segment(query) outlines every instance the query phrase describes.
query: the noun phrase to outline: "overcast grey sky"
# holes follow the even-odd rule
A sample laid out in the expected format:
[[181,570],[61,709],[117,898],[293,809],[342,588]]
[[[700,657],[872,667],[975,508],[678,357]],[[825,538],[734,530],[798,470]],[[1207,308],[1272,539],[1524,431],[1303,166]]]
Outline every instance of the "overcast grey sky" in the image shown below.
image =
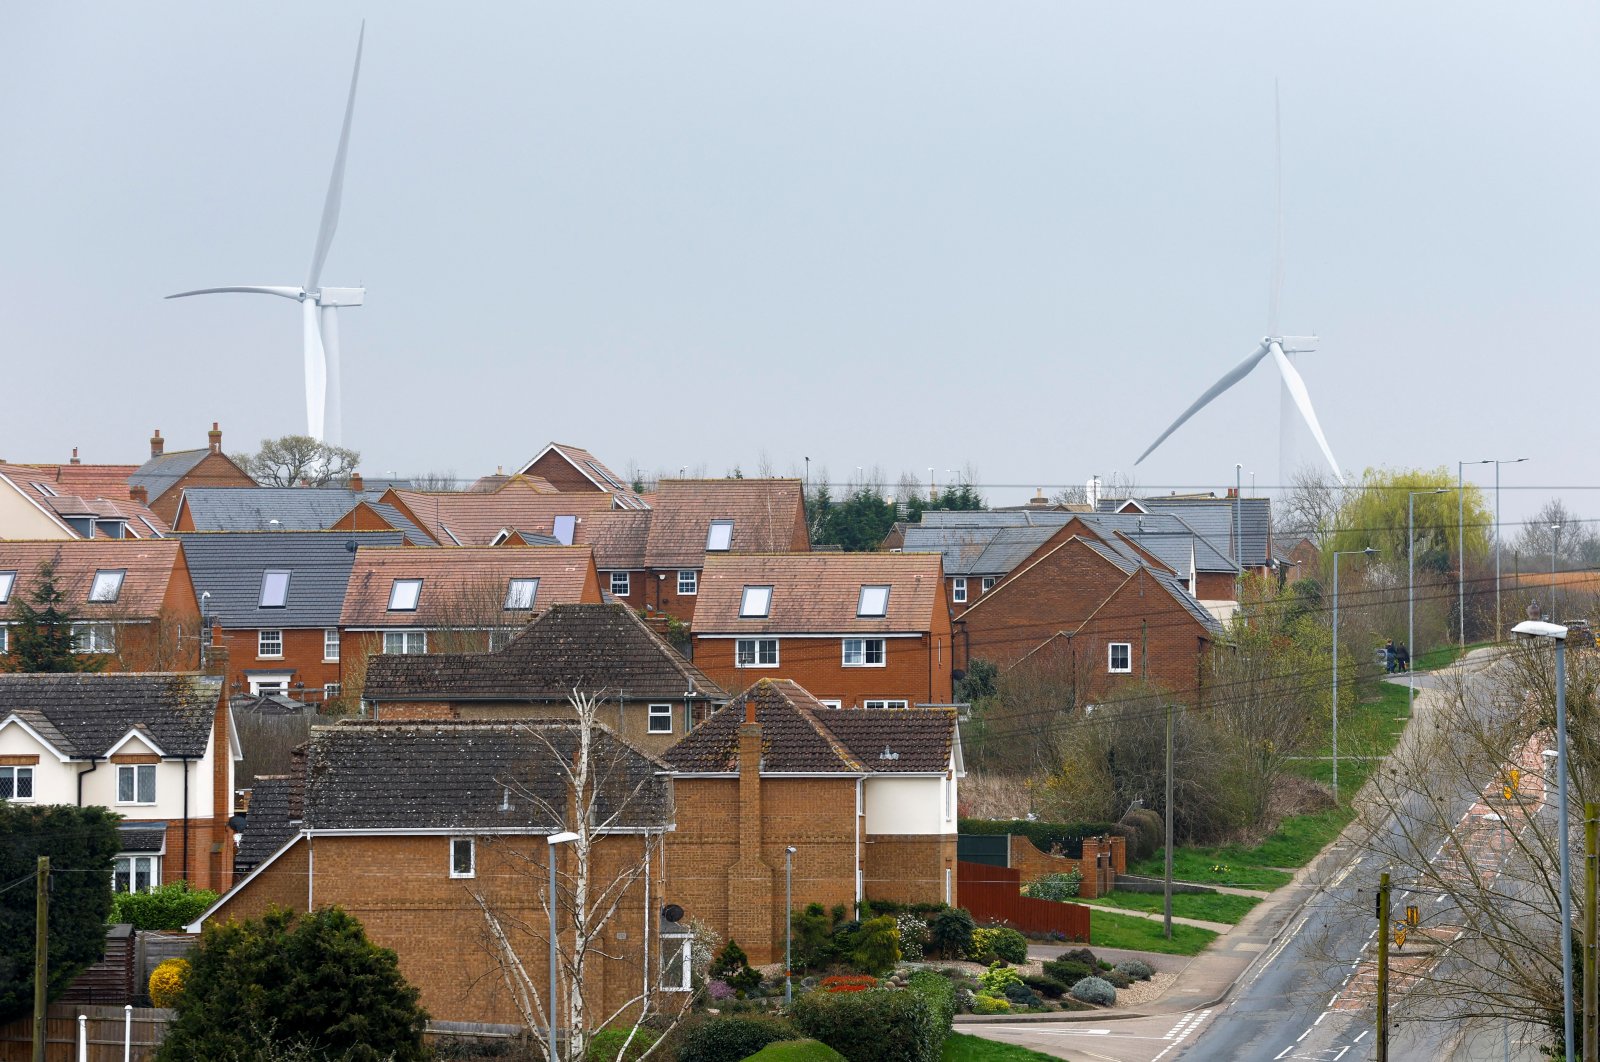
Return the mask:
[[[1120,470],[1265,332],[1273,221],[1272,88],[1282,80],[1288,265],[1282,329],[1321,334],[1321,352],[1299,359],[1334,452],[1348,469],[1531,455],[1505,482],[1560,486],[1580,515],[1600,517],[1591,426],[1594,406],[1600,17],[1594,4],[649,3],[645,4],[11,4],[0,6],[0,198],[5,210],[0,333],[5,365],[0,458],[138,461],[151,427],[186,447],[219,419],[232,449],[304,427],[297,309],[283,300],[233,295],[164,303],[165,293],[221,283],[303,283],[328,175],[360,18],[369,19],[341,226],[323,281],[368,287],[367,306],[343,314],[346,437],[371,473],[446,470],[471,476],[524,459],[550,438],[586,445],[614,466],[753,468],[763,451],[779,471],[880,465],[891,475],[974,464],[998,501]],[[1268,367],[1195,418],[1136,471],[1148,488],[1231,484],[1236,460],[1265,487],[1277,481],[1277,383]],[[1508,494],[1507,513],[1529,512],[1549,491]]]

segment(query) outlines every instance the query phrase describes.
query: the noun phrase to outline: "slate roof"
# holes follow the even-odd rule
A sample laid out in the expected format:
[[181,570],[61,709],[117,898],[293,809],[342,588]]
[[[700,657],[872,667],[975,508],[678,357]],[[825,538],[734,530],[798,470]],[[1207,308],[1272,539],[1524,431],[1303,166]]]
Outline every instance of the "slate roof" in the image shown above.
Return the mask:
[[[453,626],[521,626],[553,604],[600,601],[591,552],[587,546],[502,546],[498,547],[456,547],[424,550],[407,548],[362,548],[357,552],[337,626],[365,629]],[[532,611],[508,611],[503,608],[511,578],[539,578]],[[396,579],[423,579],[416,611],[389,611],[391,588]]]
[[868,709],[827,708],[794,681],[763,679],[752,685],[661,756],[680,773],[738,773],[738,730],[745,722],[747,705],[754,705],[756,721],[762,728],[762,773],[939,773],[948,769],[956,739],[956,718],[954,708]]
[[[229,629],[338,627],[347,589],[357,554],[349,548],[352,542],[359,547],[399,546],[403,536],[395,532],[299,531],[177,533],[184,549],[195,593],[210,592],[205,609],[216,625]],[[263,573],[268,570],[286,570],[292,572],[284,608],[260,608]]]
[[[65,605],[83,619],[145,619],[158,616],[171,588],[180,556],[180,543],[170,539],[120,540],[99,539],[40,542],[0,541],[0,572],[15,571],[16,577],[6,603],[0,605],[0,621],[12,617],[17,603],[30,600],[36,584],[39,564],[48,561],[54,563],[56,588],[64,595]],[[88,602],[88,597],[96,570],[120,569],[126,571],[115,602]]]
[[73,759],[105,755],[132,729],[137,728],[168,756],[201,756],[206,749],[222,685],[221,678],[184,673],[30,674],[0,674],[0,720],[14,714]]
[[181,505],[188,513],[196,531],[265,531],[326,530],[362,501],[375,502],[382,494],[374,490],[357,491],[337,487],[189,487],[184,490]]
[[172,488],[212,452],[210,447],[191,450],[168,452],[149,459],[129,476],[129,485],[146,487],[149,499],[155,500]]
[[235,874],[247,873],[276,852],[287,841],[298,832],[303,814],[303,776],[295,775],[257,776],[253,781],[249,807],[235,857]]
[[[879,633],[924,632],[932,630],[934,610],[945,608],[939,557],[931,554],[853,553],[732,554],[707,553],[698,592],[694,624],[695,634],[768,633]],[[748,618],[739,616],[744,586],[769,585],[773,587],[768,617]],[[884,618],[857,616],[862,585],[889,585],[889,603]]]
[[[349,721],[313,728],[309,745],[304,800],[304,826],[320,830],[376,830],[413,829],[478,831],[553,830],[566,826],[549,809],[565,810],[569,797],[557,761],[571,763],[580,737],[575,723],[552,721],[501,723],[447,721],[402,723]],[[661,773],[664,765],[625,744],[603,726],[592,734],[593,763],[605,783],[598,802],[600,816],[620,826],[660,828],[670,824],[672,813],[670,783]]]
[[809,548],[802,501],[802,483],[796,479],[727,479],[711,480],[663,479],[649,501],[653,510],[646,544],[645,567],[663,569],[700,567],[707,556],[707,538],[712,520],[733,520],[730,552],[773,553]]
[[369,665],[363,696],[374,701],[421,700],[566,701],[574,689],[614,698],[683,700],[689,691],[708,701],[726,701],[727,693],[681,655],[625,604],[556,604],[536,619],[501,650],[492,653],[373,656]]
[[[1210,541],[1219,553],[1231,561],[1234,556],[1233,533],[1235,500],[1227,497],[1156,497],[1131,499],[1150,512],[1179,516],[1198,533]],[[1241,526],[1242,562],[1245,567],[1259,567],[1269,563],[1268,544],[1270,536],[1271,506],[1270,498],[1238,498],[1238,518]],[[1105,499],[1099,503],[1104,510],[1124,506],[1129,499]]]

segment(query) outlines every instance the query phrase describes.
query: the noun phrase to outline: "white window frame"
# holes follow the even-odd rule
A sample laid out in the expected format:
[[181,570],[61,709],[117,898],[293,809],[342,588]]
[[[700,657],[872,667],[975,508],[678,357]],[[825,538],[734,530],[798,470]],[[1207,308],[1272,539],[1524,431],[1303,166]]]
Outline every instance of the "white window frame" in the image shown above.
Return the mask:
[[519,632],[515,629],[500,628],[489,631],[488,648],[489,652],[497,652],[509,645]]
[[[739,610],[739,618],[758,618],[765,619],[770,617],[773,593],[773,585],[752,584],[743,586]],[[757,601],[761,611],[755,611]]]
[[[258,598],[258,608],[267,609],[281,609],[286,608],[287,598],[292,580],[292,570],[268,569],[263,571],[260,592]],[[277,595],[277,604],[268,604],[268,592],[269,582],[276,576],[282,576],[281,595]]]
[[[705,548],[707,552],[726,552],[731,550],[731,541],[734,531],[734,521],[730,519],[713,519],[709,525]],[[726,533],[719,535],[719,531],[726,529]]]
[[93,578],[88,598],[89,603],[117,603],[126,575],[126,569],[97,569]]
[[7,624],[0,622],[0,656],[9,652],[9,628]]
[[340,632],[338,628],[324,628],[323,661],[327,663],[339,662],[341,658],[341,651]]
[[679,596],[696,596],[698,589],[698,579],[699,571],[695,569],[679,569],[677,575],[677,592]]
[[[282,629],[260,629],[258,633],[258,644],[257,659],[282,659],[284,654],[284,641]],[[272,643],[275,643],[276,651],[269,651]]]
[[[863,584],[860,588],[858,599],[857,616],[865,618],[886,618],[889,605],[891,586],[880,584]],[[882,609],[870,612],[866,611],[868,602],[868,594],[882,591]]]
[[[387,611],[396,611],[413,612],[417,610],[424,581],[420,578],[397,578],[392,580]],[[397,601],[409,600],[409,605],[397,605]]]
[[[517,577],[508,580],[508,587],[504,605],[505,611],[532,611],[535,606],[539,584],[538,577]],[[518,592],[525,589],[525,593]]]
[[[147,853],[120,853],[113,859],[113,891],[117,891],[117,880],[120,874],[125,875],[128,885],[127,892],[142,891],[150,891],[161,885],[162,855]],[[137,886],[137,872],[136,867],[140,864],[147,864],[149,878],[147,886],[141,891]]]
[[982,578],[981,587],[982,592],[987,592],[994,586],[997,581],[997,577],[989,576]]
[[908,709],[908,701],[904,699],[870,699],[863,702],[863,707],[867,709]]
[[[660,935],[660,964],[658,989],[664,992],[691,992],[693,936],[675,933]],[[668,972],[676,972],[680,974],[676,981],[669,982]]]
[[[1131,674],[1133,670],[1132,661],[1132,646],[1130,642],[1113,642],[1108,644],[1108,673],[1119,674]],[[1125,652],[1125,666],[1117,667],[1117,652],[1119,648]]]
[[[36,767],[32,765],[0,765],[0,776],[8,776],[12,795],[0,798],[10,802],[34,802],[37,798],[37,774]],[[29,793],[25,796],[18,795],[21,777],[26,773]]]
[[843,705],[842,699],[834,698],[818,698],[819,703],[828,708],[838,709],[842,709]]
[[[448,855],[448,863],[449,875],[450,879],[468,879],[476,877],[476,850],[475,837],[452,837],[449,844]],[[458,846],[464,845],[466,850],[468,867],[465,871],[458,870],[457,856]]]
[[117,644],[116,623],[104,621],[80,621],[73,624],[73,644],[74,652],[82,654],[107,654],[116,652]]
[[[117,768],[116,791],[116,804],[120,806],[132,805],[149,806],[157,803],[157,764],[118,764]],[[131,779],[132,799],[122,799],[124,777]],[[143,788],[142,781],[147,778],[149,782],[149,799],[138,799]]]
[[7,604],[14,588],[17,571],[0,571],[0,604]]
[[627,571],[613,571],[609,573],[610,591],[613,596],[620,597],[626,597],[631,595],[631,573]]
[[342,695],[342,683],[328,683],[323,686],[324,697],[323,702],[325,704],[336,699]]
[[[648,707],[647,726],[647,734],[670,734],[674,732],[673,708],[672,703],[650,703]],[[657,725],[661,723],[666,725]]]
[[967,579],[964,577],[954,577],[952,580],[952,601],[955,603],[967,603]]
[[[775,668],[779,666],[779,640],[774,638],[735,639],[735,668]],[[772,649],[772,658],[770,662],[761,662],[763,645],[770,645]],[[744,648],[747,646],[751,647],[750,662],[742,662],[744,658]]]
[[[383,655],[427,655],[427,631],[403,630],[401,631],[383,631]],[[397,639],[400,647],[397,651],[390,648],[390,638]],[[420,648],[413,648],[413,639],[420,639]]]
[[[842,667],[886,667],[886,639],[878,638],[844,638],[842,642]],[[871,660],[873,645],[876,645],[878,658],[875,662]],[[852,647],[857,651],[852,654]]]

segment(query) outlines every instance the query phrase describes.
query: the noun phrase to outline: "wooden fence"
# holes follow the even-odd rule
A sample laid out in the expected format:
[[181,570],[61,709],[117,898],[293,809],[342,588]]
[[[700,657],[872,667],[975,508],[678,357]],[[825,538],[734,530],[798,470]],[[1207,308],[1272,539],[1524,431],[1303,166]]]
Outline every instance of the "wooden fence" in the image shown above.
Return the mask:
[[[78,1015],[87,1016],[88,1062],[121,1062],[124,1056],[124,1039],[129,1011],[120,1006],[64,1003],[49,1004],[46,1013],[46,1062],[73,1062],[77,1057]],[[165,1009],[131,1008],[131,1059],[135,1062],[152,1058],[173,1012]],[[0,1062],[27,1062],[32,1056],[32,1020],[30,1015],[0,1027]]]
[[1090,910],[1082,905],[1025,897],[1020,894],[1020,872],[1014,869],[960,861],[958,865],[958,892],[960,904],[968,910],[979,924],[1002,923],[1027,933],[1060,933],[1066,940],[1088,942],[1090,930]]

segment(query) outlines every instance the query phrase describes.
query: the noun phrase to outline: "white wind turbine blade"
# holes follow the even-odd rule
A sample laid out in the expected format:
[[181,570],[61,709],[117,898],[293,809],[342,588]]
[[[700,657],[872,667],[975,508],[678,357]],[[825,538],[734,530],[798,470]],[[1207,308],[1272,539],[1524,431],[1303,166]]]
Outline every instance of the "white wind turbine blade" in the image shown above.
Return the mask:
[[1267,345],[1264,341],[1254,352],[1221,378],[1175,420],[1140,456],[1135,463],[1137,465],[1198,411],[1216,397],[1224,392],[1248,374],[1268,354]]
[[342,445],[341,374],[337,306],[322,306],[320,312],[321,338],[326,369],[325,398],[325,442],[335,446]]
[[326,364],[319,324],[319,308],[314,300],[308,299],[302,303],[304,359],[307,415],[307,434],[320,442],[324,437],[324,418],[326,383]]
[[341,132],[306,286],[308,290],[315,290],[339,220],[346,157],[364,40],[364,20],[358,38],[358,44]]
[[1292,399],[1320,447],[1335,477],[1340,484],[1344,484],[1342,473],[1321,428],[1311,403],[1308,392],[1303,380],[1275,340],[1268,344],[1283,381],[1284,390]]
[[1278,82],[1276,77],[1274,83],[1275,157],[1275,240],[1272,272],[1270,277],[1268,335],[1275,338],[1278,334],[1279,311],[1285,270],[1281,127],[1281,111]]
[[166,300],[198,295],[221,293],[259,293],[279,296],[298,300],[304,296],[304,289],[285,286],[262,286],[247,285],[243,286],[229,286],[190,290],[166,296]]

